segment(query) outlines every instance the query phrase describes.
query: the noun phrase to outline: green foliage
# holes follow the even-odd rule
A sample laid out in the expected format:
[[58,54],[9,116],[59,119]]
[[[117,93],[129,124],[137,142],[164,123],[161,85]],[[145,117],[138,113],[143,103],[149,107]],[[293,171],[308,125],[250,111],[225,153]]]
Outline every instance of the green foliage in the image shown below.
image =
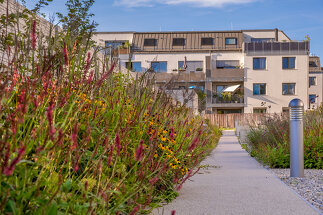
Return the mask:
[[[264,120],[261,126],[255,127],[251,127],[247,136],[248,144],[248,150],[253,157],[255,157],[265,164],[272,168],[288,168],[289,166],[290,149],[289,132],[289,122],[287,117],[282,117],[275,116],[275,117]],[[305,114],[304,123],[304,164],[305,168],[316,169],[323,169],[323,120],[322,111],[319,109],[314,111],[309,111]]]
[[194,169],[199,163],[215,146],[221,133],[216,127],[208,126],[201,117],[192,115],[189,110],[173,105],[168,96],[161,91],[154,90],[150,76],[145,74],[135,79],[128,74],[122,73],[114,69],[115,64],[81,41],[75,41],[69,30],[58,34],[41,37],[37,27],[37,20],[31,18],[25,31],[12,35],[8,32],[0,41],[11,39],[4,47],[8,61],[0,61],[0,214],[118,214],[147,213],[164,201],[170,201],[176,197],[182,184],[195,173]]
[[96,30],[97,25],[98,24],[91,20],[91,18],[95,15],[92,13],[90,13],[90,9],[93,4],[94,4],[95,0],[68,0],[65,5],[66,5],[68,12],[67,16],[59,12],[57,14],[59,20],[62,24],[63,30],[70,32],[70,37],[75,38],[79,41],[83,40],[91,36],[92,32]]

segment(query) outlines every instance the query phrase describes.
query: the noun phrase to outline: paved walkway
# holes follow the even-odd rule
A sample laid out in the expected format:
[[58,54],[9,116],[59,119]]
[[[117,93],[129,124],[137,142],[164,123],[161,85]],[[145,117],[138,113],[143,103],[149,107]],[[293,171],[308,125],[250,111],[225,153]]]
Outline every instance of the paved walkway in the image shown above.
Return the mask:
[[[206,160],[202,164],[212,166],[202,170],[185,183],[179,194],[179,197],[169,204],[163,207],[154,210],[153,214],[157,215],[161,214],[170,215],[172,210],[176,210],[176,215],[228,215],[232,214],[237,215],[267,214],[290,215],[315,215],[319,214],[293,191],[277,178],[269,171],[264,168],[244,150],[241,147],[233,131],[224,131],[218,146]],[[215,169],[214,165],[218,166]]]

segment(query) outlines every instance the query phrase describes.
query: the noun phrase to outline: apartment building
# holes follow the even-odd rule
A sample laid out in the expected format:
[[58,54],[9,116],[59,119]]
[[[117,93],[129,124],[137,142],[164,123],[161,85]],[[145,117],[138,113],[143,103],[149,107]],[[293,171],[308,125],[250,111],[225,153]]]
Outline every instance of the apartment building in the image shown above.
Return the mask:
[[316,56],[310,56],[309,59],[309,79],[308,88],[309,86],[308,93],[308,97],[309,101],[308,106],[309,109],[315,109],[323,103],[323,96],[322,98],[323,92],[323,69],[321,66],[320,62],[320,58]]
[[[309,59],[309,41],[292,41],[283,31],[276,29],[263,30],[217,31],[159,32],[99,32],[95,34],[94,39],[101,46],[107,47],[107,53],[118,58],[121,66],[139,74],[148,70],[155,74],[156,86],[171,82],[169,86],[173,89],[189,89],[202,90],[206,95],[206,113],[280,113],[288,110],[288,103],[295,98],[300,98],[305,104],[309,104],[309,80],[310,74]],[[322,91],[315,89],[315,98],[322,98]],[[322,89],[322,85],[317,76],[315,87]]]

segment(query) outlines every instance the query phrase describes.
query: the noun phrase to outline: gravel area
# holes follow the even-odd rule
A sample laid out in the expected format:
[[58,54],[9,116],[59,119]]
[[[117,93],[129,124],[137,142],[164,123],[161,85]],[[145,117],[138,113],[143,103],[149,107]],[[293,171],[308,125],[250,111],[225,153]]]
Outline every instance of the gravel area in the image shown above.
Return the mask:
[[293,189],[300,195],[318,209],[319,209],[322,214],[323,214],[323,171],[322,169],[318,170],[314,169],[307,169],[304,171],[305,177],[303,178],[290,178],[290,169],[271,169],[271,171],[275,173],[275,175],[279,177],[283,182]]

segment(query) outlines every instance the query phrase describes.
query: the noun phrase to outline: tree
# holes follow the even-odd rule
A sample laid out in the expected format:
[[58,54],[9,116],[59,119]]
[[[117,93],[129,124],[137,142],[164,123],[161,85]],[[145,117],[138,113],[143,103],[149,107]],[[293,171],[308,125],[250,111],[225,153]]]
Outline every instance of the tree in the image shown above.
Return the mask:
[[95,15],[89,11],[95,0],[68,0],[65,5],[66,5],[68,11],[68,15],[64,15],[61,13],[56,13],[58,17],[60,23],[62,23],[63,30],[69,32],[71,36],[79,41],[89,37],[93,31],[95,31],[97,25],[98,24],[90,19]]

